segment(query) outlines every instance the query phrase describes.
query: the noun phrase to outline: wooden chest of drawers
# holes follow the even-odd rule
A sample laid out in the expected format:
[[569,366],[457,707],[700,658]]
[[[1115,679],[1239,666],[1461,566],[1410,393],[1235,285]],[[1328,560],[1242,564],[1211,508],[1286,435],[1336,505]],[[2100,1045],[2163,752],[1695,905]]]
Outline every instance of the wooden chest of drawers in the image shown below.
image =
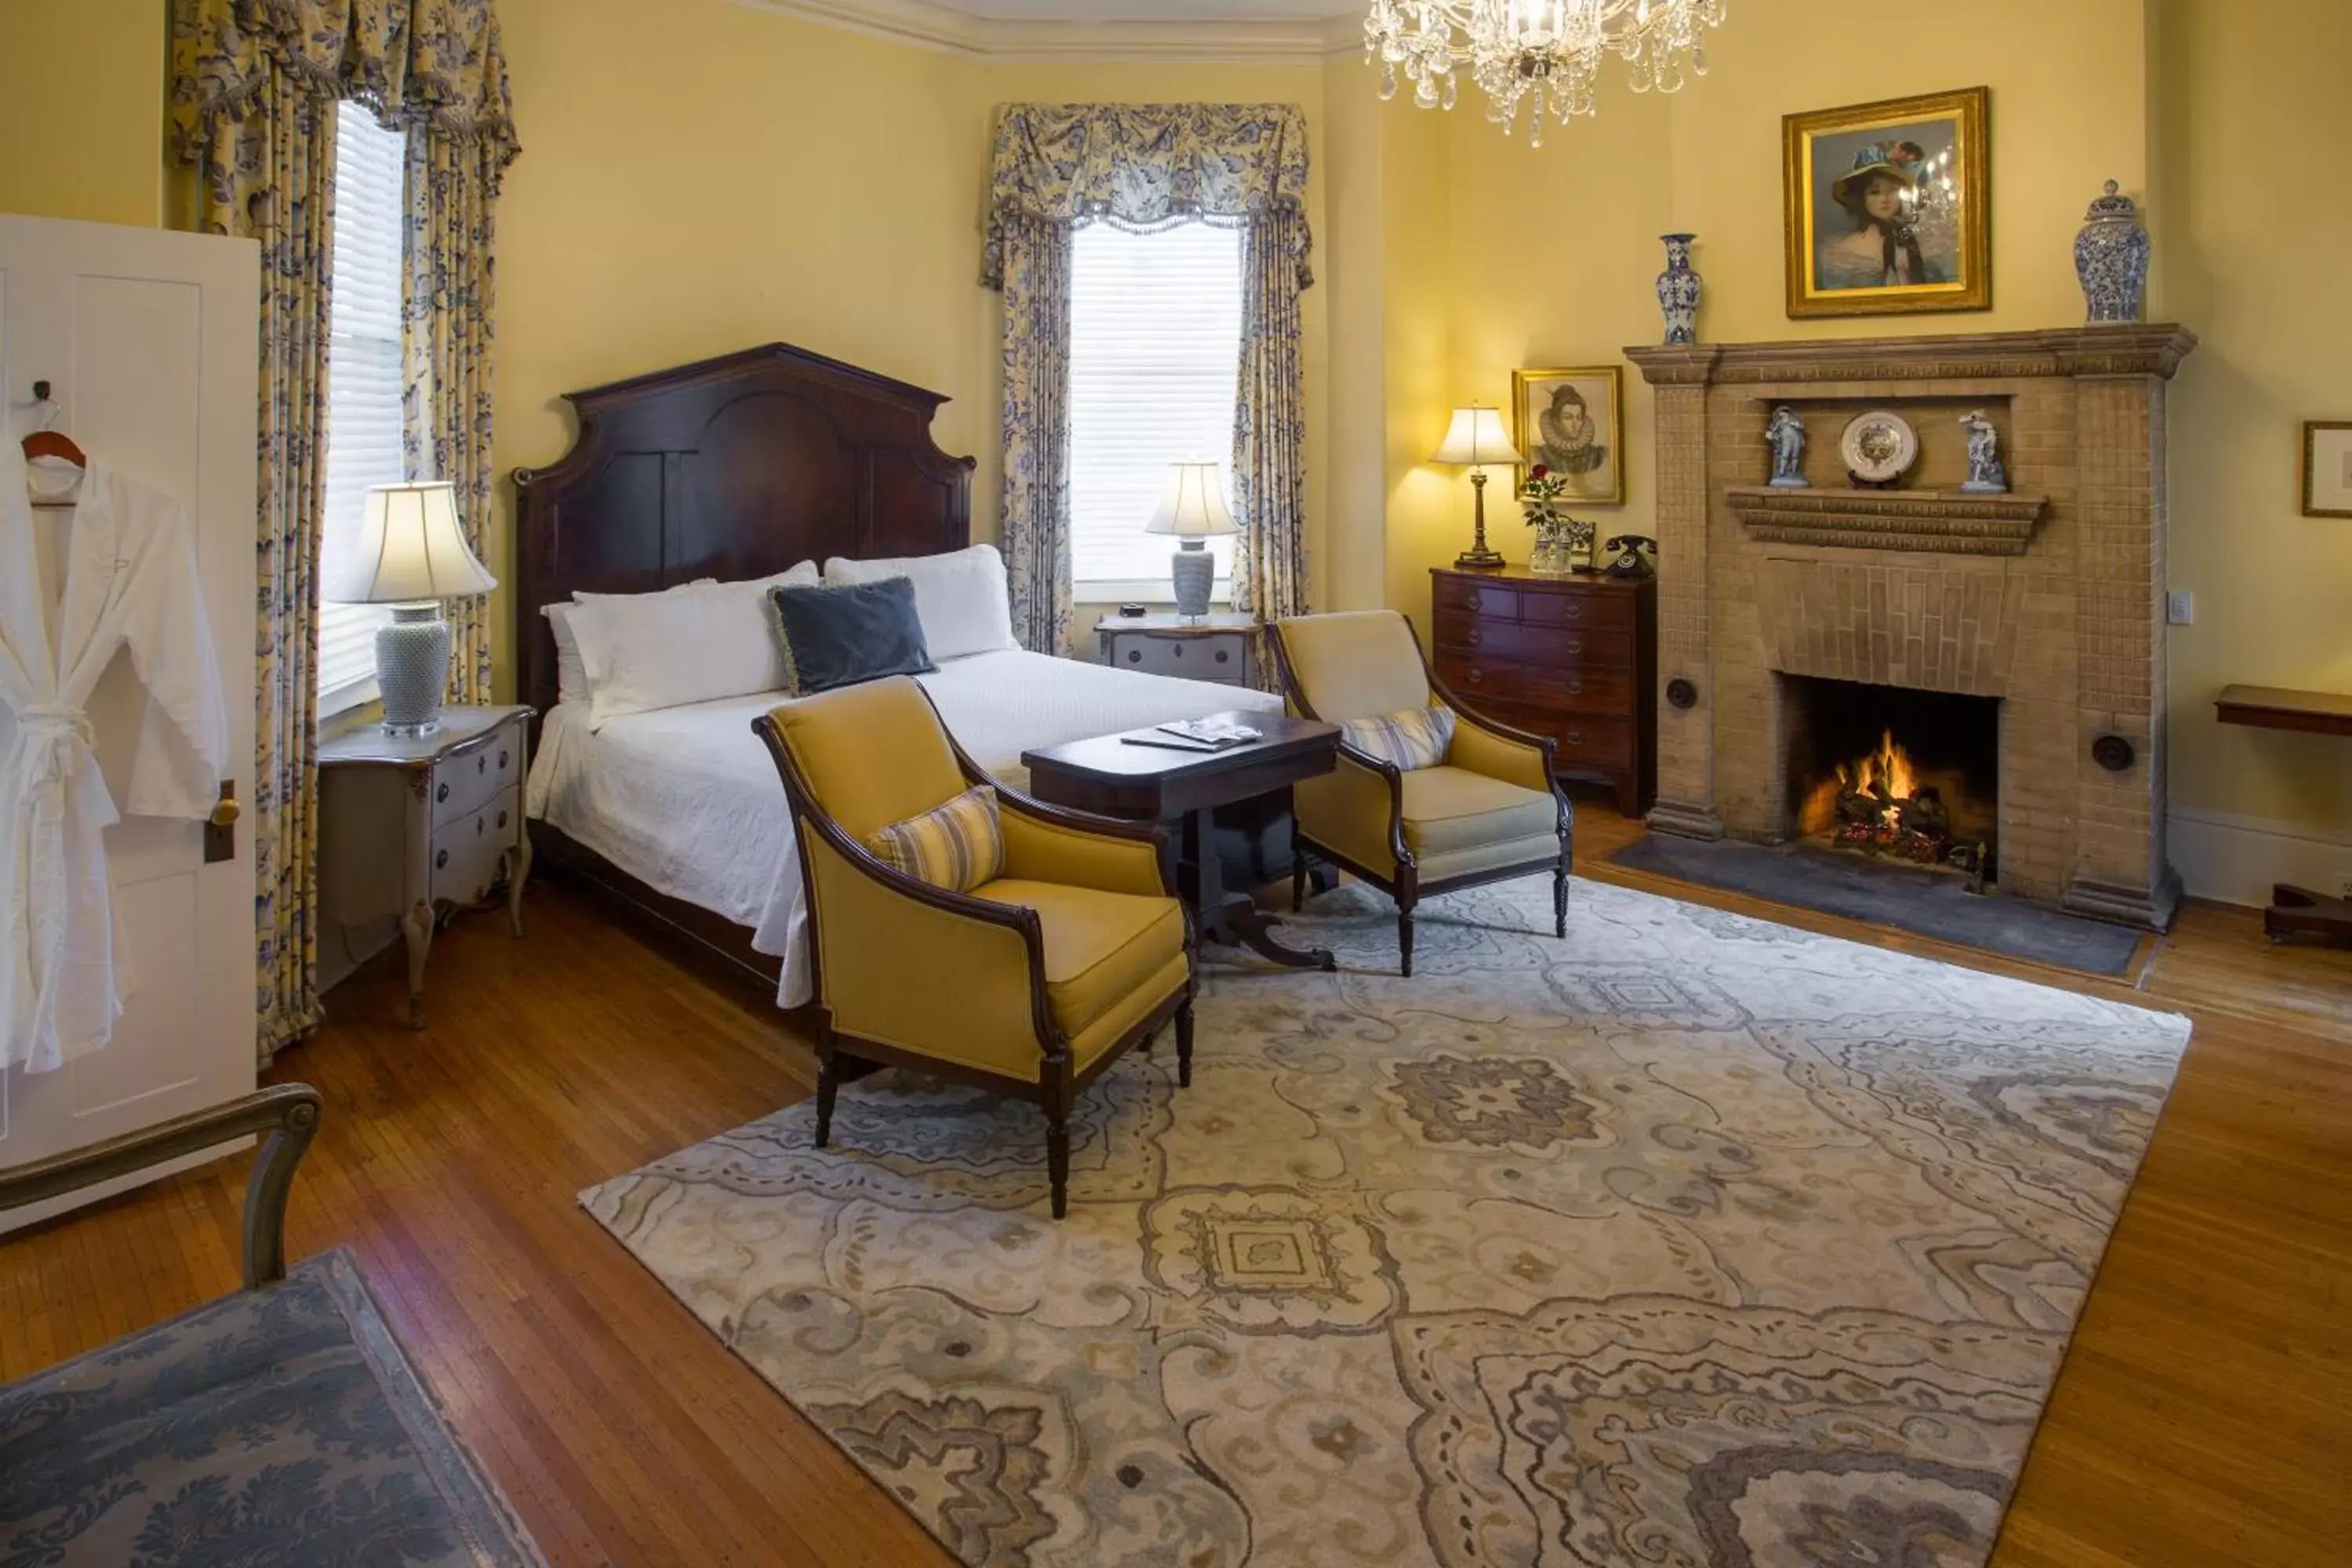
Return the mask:
[[1556,741],[1556,770],[1561,776],[1600,779],[1614,786],[1621,813],[1632,817],[1646,811],[1655,799],[1656,591],[1654,579],[1623,580],[1593,575],[1541,578],[1514,568],[1491,573],[1433,568],[1434,665],[1441,679],[1466,702],[1502,722]]

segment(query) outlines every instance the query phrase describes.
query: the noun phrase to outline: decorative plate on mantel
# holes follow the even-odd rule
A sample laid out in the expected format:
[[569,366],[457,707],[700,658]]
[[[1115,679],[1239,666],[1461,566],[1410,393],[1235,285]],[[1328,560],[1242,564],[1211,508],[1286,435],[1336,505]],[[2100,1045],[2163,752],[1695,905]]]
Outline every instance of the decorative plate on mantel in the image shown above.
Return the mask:
[[1841,456],[1856,482],[1873,485],[1887,485],[1907,471],[1917,458],[1919,445],[1915,429],[1900,415],[1889,410],[1873,410],[1858,416],[1847,424],[1840,438]]

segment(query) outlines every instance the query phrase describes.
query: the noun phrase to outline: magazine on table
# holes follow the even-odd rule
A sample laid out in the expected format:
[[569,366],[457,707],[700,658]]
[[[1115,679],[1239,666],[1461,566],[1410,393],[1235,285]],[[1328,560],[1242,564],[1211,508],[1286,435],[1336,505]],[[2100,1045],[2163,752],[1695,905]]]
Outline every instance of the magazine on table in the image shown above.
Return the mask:
[[1207,719],[1173,721],[1122,737],[1129,743],[1209,752],[1223,752],[1263,739],[1262,731],[1230,719]]

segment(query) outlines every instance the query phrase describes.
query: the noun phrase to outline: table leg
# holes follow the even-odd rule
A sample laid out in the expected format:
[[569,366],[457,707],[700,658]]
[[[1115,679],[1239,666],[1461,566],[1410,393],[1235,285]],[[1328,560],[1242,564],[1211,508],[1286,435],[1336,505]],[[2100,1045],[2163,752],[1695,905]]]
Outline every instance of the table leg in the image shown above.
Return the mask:
[[1336,956],[1327,949],[1296,949],[1277,941],[1272,932],[1279,922],[1265,915],[1247,896],[1224,890],[1208,810],[1196,810],[1183,816],[1179,863],[1179,890],[1195,913],[1203,940],[1227,946],[1244,947],[1270,962],[1289,967],[1336,970]]

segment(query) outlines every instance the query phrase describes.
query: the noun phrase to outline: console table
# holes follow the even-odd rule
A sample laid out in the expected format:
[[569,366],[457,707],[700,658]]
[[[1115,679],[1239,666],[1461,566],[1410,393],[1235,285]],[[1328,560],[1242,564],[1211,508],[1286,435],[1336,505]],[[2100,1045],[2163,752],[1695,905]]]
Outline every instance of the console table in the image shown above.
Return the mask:
[[[2225,688],[2216,703],[2218,719],[2223,723],[2352,737],[2352,695],[2234,685]],[[2284,884],[2273,886],[2273,901],[2264,912],[2264,931],[2275,941],[2297,932],[2352,940],[2352,901]]]

